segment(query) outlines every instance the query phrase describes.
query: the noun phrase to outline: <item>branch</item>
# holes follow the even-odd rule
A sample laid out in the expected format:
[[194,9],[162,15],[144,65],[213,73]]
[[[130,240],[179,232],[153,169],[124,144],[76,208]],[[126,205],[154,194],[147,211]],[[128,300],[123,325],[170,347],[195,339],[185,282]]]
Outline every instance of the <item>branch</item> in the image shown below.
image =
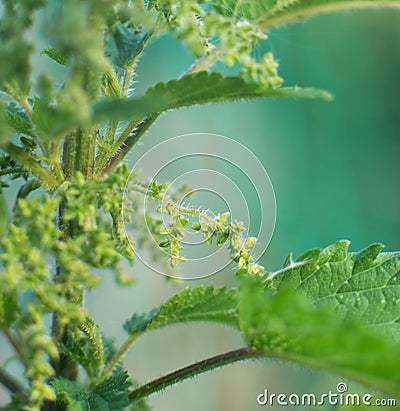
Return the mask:
[[102,373],[100,377],[100,382],[104,381],[107,377],[114,369],[121,360],[127,351],[136,340],[138,338],[139,334],[133,334],[135,335],[130,335],[127,339],[122,345],[107,365],[107,366]]
[[101,171],[101,175],[107,174],[115,169],[121,162],[124,158],[130,151],[137,142],[148,129],[155,121],[159,117],[160,113],[155,113],[150,115],[145,118],[138,124],[135,122],[130,123],[121,135],[121,137],[117,140],[115,150],[111,157],[107,161]]
[[220,43],[213,47],[207,54],[203,56],[193,63],[191,67],[180,76],[180,79],[190,74],[204,70],[209,69],[218,59],[222,55],[224,51]]
[[51,172],[36,160],[20,147],[10,142],[8,142],[2,147],[10,156],[21,164],[25,168],[29,171],[37,178],[38,178],[45,187],[50,190],[53,190],[59,186],[59,182]]
[[244,347],[200,361],[185,367],[159,378],[131,391],[128,396],[131,401],[135,402],[154,393],[164,389],[177,383],[203,373],[228,364],[233,363],[247,359],[264,357],[264,354],[247,347]]
[[5,387],[12,393],[17,393],[21,392],[25,389],[24,388],[23,384],[1,367],[0,368],[0,383]]
[[258,19],[256,23],[264,30],[289,23],[306,18],[321,14],[339,12],[349,10],[379,8],[400,8],[400,0],[338,0],[334,1],[330,0],[313,0],[311,1],[302,1],[294,4],[288,8],[271,16],[266,15]]

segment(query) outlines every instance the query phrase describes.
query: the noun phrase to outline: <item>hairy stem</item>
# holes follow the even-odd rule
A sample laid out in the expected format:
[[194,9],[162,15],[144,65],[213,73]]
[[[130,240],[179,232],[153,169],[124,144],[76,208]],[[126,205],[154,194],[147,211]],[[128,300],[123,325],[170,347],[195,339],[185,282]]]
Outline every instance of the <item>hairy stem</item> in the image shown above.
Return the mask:
[[155,113],[148,116],[142,120],[139,124],[135,123],[130,123],[121,135],[121,137],[117,140],[115,149],[113,153],[102,168],[101,175],[104,175],[114,170],[131,150],[137,142],[155,121],[159,117],[159,113]]
[[182,78],[188,75],[204,70],[206,70],[212,66],[218,59],[223,53],[223,49],[220,43],[211,49],[208,54],[203,56],[195,62],[193,64],[189,69],[182,74],[180,78]]
[[[129,185],[129,189],[133,191],[156,200],[162,201],[164,204],[168,204],[173,206],[177,208],[179,212],[183,214],[192,215],[200,218],[210,223],[214,223],[214,219],[201,210],[182,206],[176,202],[171,199],[165,192],[163,192],[156,194],[151,190],[143,185],[137,184]],[[134,211],[127,208],[126,211]]]
[[306,0],[294,4],[288,8],[286,8],[273,15],[267,15],[260,17],[256,23],[263,29],[269,29],[273,27],[278,26],[320,14],[360,9],[373,8],[384,8],[382,7],[400,8],[400,0],[335,0]]
[[8,141],[2,148],[13,158],[17,161],[34,175],[42,182],[43,186],[51,191],[57,188],[60,183],[56,178],[48,169],[43,166],[36,160],[24,150],[20,147]]
[[133,72],[134,70],[135,62],[134,62],[131,64],[126,68],[124,77],[123,81],[122,92],[123,96],[128,97],[129,91],[131,84]]
[[24,348],[20,340],[15,337],[11,332],[11,330],[3,329],[2,331],[5,336],[10,344],[18,355],[18,358],[20,362],[24,365],[25,369],[28,369],[28,365]]
[[156,379],[136,389],[132,390],[129,394],[129,399],[133,402],[137,401],[154,393],[165,389],[175,384],[195,376],[222,366],[247,359],[263,357],[264,354],[247,347],[244,347],[200,361],[180,369],[164,376]]
[[23,172],[25,170],[21,167],[13,167],[15,168],[10,168],[2,170],[0,170],[0,176],[8,175],[11,174],[15,174]]
[[97,134],[97,130],[93,129],[87,129],[83,130],[78,130],[76,137],[76,143],[75,172],[80,171],[85,177],[90,179],[94,177],[95,157],[96,142]]
[[131,334],[125,341],[107,365],[107,366],[102,373],[100,377],[100,382],[107,378],[110,373],[111,375],[111,373],[115,367],[117,365],[128,350],[137,339],[139,336],[139,334]]
[[72,180],[75,170],[76,143],[75,133],[70,133],[65,139],[63,144],[62,159],[62,165],[63,173],[67,180]]
[[24,390],[24,387],[21,382],[16,379],[15,377],[10,374],[4,369],[0,366],[0,384],[1,384],[5,387],[12,393],[16,393],[20,392]]

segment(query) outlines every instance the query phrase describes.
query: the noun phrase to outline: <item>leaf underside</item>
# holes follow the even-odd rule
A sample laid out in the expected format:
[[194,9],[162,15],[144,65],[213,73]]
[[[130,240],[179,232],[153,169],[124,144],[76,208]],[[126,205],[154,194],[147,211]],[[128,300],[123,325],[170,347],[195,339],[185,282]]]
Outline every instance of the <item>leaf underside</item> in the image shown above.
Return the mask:
[[216,289],[211,286],[206,288],[201,286],[193,289],[187,288],[180,292],[164,303],[161,307],[144,314],[134,314],[124,325],[124,329],[130,334],[135,334],[159,328],[176,323],[195,322],[203,321],[208,322],[216,322],[231,326],[236,327],[238,323],[237,316],[238,294],[236,289],[227,289],[224,287]]
[[174,109],[201,104],[267,97],[280,98],[284,97],[299,98],[321,98],[327,100],[331,99],[331,95],[326,91],[309,88],[292,87],[284,88],[267,88],[255,83],[245,82],[241,77],[224,77],[220,73],[203,71],[189,75],[178,80],[172,80],[166,83],[162,82],[148,89],[145,95],[141,97],[125,99],[111,98],[101,100],[93,106],[93,121],[116,120],[128,118],[132,121],[138,121],[146,116]]

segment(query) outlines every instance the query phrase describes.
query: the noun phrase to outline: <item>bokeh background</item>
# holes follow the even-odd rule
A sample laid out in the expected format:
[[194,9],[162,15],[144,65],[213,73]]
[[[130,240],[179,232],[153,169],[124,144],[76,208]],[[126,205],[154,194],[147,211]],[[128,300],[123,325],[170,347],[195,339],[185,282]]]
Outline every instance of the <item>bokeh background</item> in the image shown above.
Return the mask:
[[[268,172],[274,186],[277,204],[277,220],[273,238],[261,262],[270,270],[279,268],[288,252],[297,255],[310,248],[325,246],[339,239],[347,238],[352,241],[351,250],[357,250],[373,242],[381,242],[390,250],[398,250],[400,246],[400,187],[399,183],[400,153],[399,99],[400,91],[400,11],[374,11],[322,16],[272,30],[267,41],[255,51],[261,55],[270,48],[280,62],[280,72],[287,85],[315,86],[329,90],[336,96],[333,102],[309,100],[270,100],[231,103],[185,109],[162,116],[143,139],[140,150],[145,150],[165,139],[187,133],[202,132],[221,134],[242,143],[256,154]],[[232,365],[186,382],[149,398],[155,411],[192,410],[228,411],[259,410],[255,397],[266,388],[271,392],[326,392],[335,388],[341,378],[301,367],[266,361]],[[241,346],[243,342],[238,334],[230,329],[208,324],[191,324],[176,326],[150,333],[139,340],[126,357],[126,364],[131,373],[141,380],[146,381],[198,360]],[[137,285],[128,289],[117,288],[108,274],[103,272],[103,284],[87,296],[87,304],[92,315],[119,344],[123,339],[122,322],[135,311],[147,311],[185,287],[206,284],[235,286],[235,277],[230,269],[203,280],[177,283],[169,282],[137,262],[132,269]],[[192,62],[192,56],[174,39],[167,36],[154,42],[149,46],[139,64],[137,76],[137,93],[144,92],[148,85],[179,76]],[[360,388],[349,383],[350,392]]]

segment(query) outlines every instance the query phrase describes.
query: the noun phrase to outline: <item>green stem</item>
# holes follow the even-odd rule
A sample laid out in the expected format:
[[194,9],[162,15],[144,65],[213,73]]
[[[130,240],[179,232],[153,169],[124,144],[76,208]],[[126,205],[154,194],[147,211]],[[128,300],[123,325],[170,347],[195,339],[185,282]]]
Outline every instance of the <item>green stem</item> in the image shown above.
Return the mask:
[[81,129],[77,131],[76,136],[76,147],[75,168],[75,172],[80,171],[87,179],[92,179],[94,175],[95,163],[95,154],[97,134],[97,130],[92,128],[83,130]]
[[107,366],[102,373],[100,377],[100,381],[98,382],[101,382],[107,378],[110,373],[111,375],[111,373],[115,367],[121,360],[128,350],[137,339],[138,338],[140,334],[131,334],[125,341],[110,361]]
[[15,168],[10,168],[2,170],[0,170],[0,176],[8,175],[11,174],[15,174],[20,173],[24,171],[24,169],[20,167],[13,167]]
[[28,367],[28,365],[24,348],[22,345],[21,341],[12,335],[11,331],[6,329],[2,329],[3,333],[7,339],[10,344],[18,355],[18,358],[25,368],[26,370]]
[[398,396],[397,391],[386,386],[387,384],[372,381],[361,376],[357,373],[350,370],[346,371],[341,368],[337,369],[329,364],[325,364],[318,359],[310,359],[300,355],[284,352],[264,351],[258,351],[254,348],[244,347],[197,362],[166,375],[151,381],[131,391],[128,396],[132,403],[136,402],[152,394],[163,390],[175,384],[222,366],[248,359],[266,358],[271,359],[278,359],[292,363],[296,363],[315,368],[335,373],[358,382],[377,391],[391,395]]
[[56,179],[56,178],[48,169],[43,166],[23,149],[12,143],[8,142],[2,147],[6,152],[34,175],[42,182],[43,186],[51,191],[55,190],[61,182]]
[[114,139],[117,131],[118,130],[119,120],[116,120],[109,123],[107,128],[105,137],[102,142],[98,145],[99,147],[99,153],[96,158],[96,175],[101,174],[104,166],[108,160],[114,154],[116,150],[122,142],[120,137],[115,143]]
[[64,181],[64,176],[61,165],[60,160],[60,153],[59,146],[57,143],[52,141],[50,145],[50,152],[48,161],[50,168],[53,172],[56,177],[59,181]]
[[114,170],[120,163],[130,151],[137,142],[160,115],[159,113],[155,113],[144,118],[138,125],[136,122],[131,122],[123,132],[119,138],[116,143],[116,147],[113,153],[102,168],[101,175],[104,175]]
[[0,383],[5,387],[12,393],[17,393],[21,392],[25,389],[24,388],[23,384],[1,367],[0,368]]
[[64,175],[67,180],[71,181],[74,175],[75,169],[76,144],[75,133],[71,133],[65,138],[63,146],[62,159],[62,166]]
[[258,25],[264,30],[306,18],[321,14],[337,12],[348,10],[364,9],[369,8],[381,8],[385,7],[394,8],[400,8],[400,0],[338,0],[334,1],[330,0],[303,0],[303,1],[296,3],[273,15],[266,15],[258,19],[256,23]]
[[135,64],[136,60],[126,68],[123,82],[122,93],[123,96],[128,97],[128,95],[130,87]]
[[247,359],[263,357],[264,354],[247,347],[245,347],[203,360],[185,367],[145,384],[138,388],[131,391],[128,396],[131,401],[135,402],[154,393],[165,389],[175,384],[195,376],[222,366]]
[[[215,221],[214,219],[202,211],[198,209],[190,208],[182,206],[177,203],[171,199],[168,195],[163,192],[156,194],[146,187],[138,184],[129,185],[129,189],[133,191],[156,200],[162,201],[164,204],[169,205],[176,207],[179,212],[184,214],[193,215],[202,219],[210,223],[214,223]],[[127,211],[135,211],[133,210],[127,209]]]
[[207,54],[202,57],[195,62],[187,71],[182,74],[180,78],[182,78],[190,74],[191,74],[204,70],[206,70],[212,66],[218,59],[223,53],[224,51],[221,45],[222,44],[218,44]]
[[20,199],[27,198],[29,194],[42,186],[41,182],[39,180],[35,179],[31,179],[26,183],[22,186],[20,188],[18,191],[14,204],[13,211],[17,209],[16,208]]

